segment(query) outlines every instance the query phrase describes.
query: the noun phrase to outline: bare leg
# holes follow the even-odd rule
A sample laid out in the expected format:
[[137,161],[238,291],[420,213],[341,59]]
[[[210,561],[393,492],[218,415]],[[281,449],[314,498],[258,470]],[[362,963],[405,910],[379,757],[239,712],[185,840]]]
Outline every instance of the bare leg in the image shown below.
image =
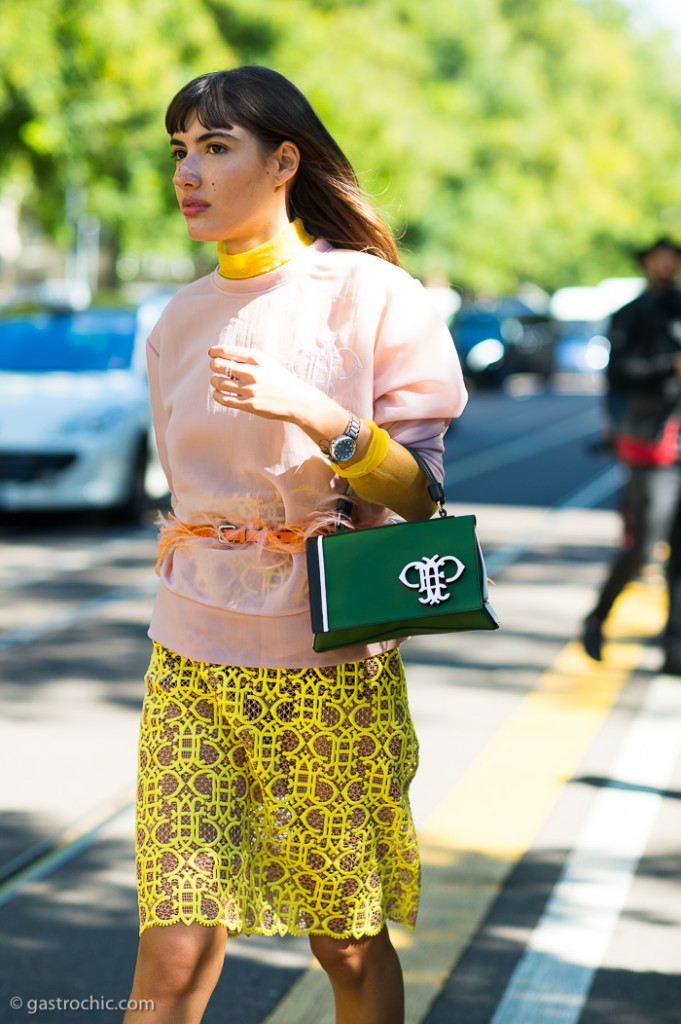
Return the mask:
[[329,977],[334,993],[336,1013],[336,1024],[401,1024],[404,1020],[404,995],[402,973],[398,957],[392,945],[386,927],[378,935],[355,940],[337,940],[326,936],[310,935],[310,945],[313,953]]
[[149,927],[140,938],[137,962],[129,1002],[134,1006],[145,1000],[147,1009],[130,1009],[123,1020],[125,1024],[198,1024],[220,975],[224,959],[227,930],[221,926],[210,927],[195,923],[190,925],[179,924]]

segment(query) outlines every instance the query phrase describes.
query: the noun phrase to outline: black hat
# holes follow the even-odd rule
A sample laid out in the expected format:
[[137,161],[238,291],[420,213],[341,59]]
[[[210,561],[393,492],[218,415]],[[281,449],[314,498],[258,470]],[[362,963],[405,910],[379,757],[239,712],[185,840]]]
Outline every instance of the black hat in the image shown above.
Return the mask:
[[634,250],[634,255],[639,262],[641,262],[654,251],[660,248],[666,248],[671,250],[681,257],[681,246],[668,237],[663,236],[644,249]]

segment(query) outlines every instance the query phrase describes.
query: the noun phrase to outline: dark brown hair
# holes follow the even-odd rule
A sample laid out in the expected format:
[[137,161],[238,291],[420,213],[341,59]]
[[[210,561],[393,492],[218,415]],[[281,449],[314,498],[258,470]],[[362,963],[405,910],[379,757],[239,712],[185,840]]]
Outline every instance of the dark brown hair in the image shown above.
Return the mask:
[[366,251],[398,265],[399,259],[395,242],[390,230],[362,193],[352,166],[302,93],[286,77],[271,69],[256,65],[248,65],[203,75],[191,81],[178,92],[167,109],[165,123],[169,135],[184,130],[193,113],[206,129],[238,125],[250,131],[267,147],[275,148],[285,141],[294,142],[300,152],[300,165],[288,194],[288,214],[291,219],[300,218],[309,234],[323,238],[336,247]]

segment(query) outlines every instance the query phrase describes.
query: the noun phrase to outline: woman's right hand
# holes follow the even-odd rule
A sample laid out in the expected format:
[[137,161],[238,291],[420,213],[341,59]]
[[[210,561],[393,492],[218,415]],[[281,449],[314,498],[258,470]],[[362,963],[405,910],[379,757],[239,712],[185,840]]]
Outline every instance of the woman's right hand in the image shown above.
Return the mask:
[[[318,389],[299,378],[270,355],[256,349],[225,345],[215,345],[209,350],[213,398],[219,404],[227,408],[242,410],[267,419],[276,419],[295,423],[317,443],[321,440],[335,437],[342,433],[348,425],[348,411]],[[348,465],[362,457],[371,441],[371,429],[363,422],[358,441],[356,454]]]
[[275,359],[262,351],[218,344],[209,350],[211,369],[213,373],[211,381],[215,401],[227,408],[239,409],[265,418],[276,419],[302,424],[317,418],[325,418],[329,413],[328,405],[337,405],[311,385],[301,380]]

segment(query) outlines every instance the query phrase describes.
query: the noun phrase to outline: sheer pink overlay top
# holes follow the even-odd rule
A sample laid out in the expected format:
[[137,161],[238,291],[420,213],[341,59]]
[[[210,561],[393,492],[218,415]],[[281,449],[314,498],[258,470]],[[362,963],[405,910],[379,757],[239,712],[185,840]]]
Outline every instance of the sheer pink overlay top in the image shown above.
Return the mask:
[[[375,421],[397,441],[417,448],[442,479],[442,436],[451,417],[461,414],[467,395],[450,333],[420,284],[396,266],[368,254],[334,249],[320,239],[281,268],[239,282],[223,278],[217,271],[179,290],[148,340],[148,371],[158,449],[171,491],[173,511],[182,522],[193,525],[215,518],[238,524],[262,518],[271,525],[311,523],[322,512],[331,511],[345,486],[313,441],[296,425],[221,407],[212,399],[208,348],[219,341],[265,351],[346,408]],[[313,651],[304,553],[284,554],[249,544],[237,547],[221,544],[209,537],[197,537],[194,543],[174,548],[164,562],[148,635],[157,642],[193,660],[250,667],[307,667],[354,661],[394,646],[396,641],[317,654]],[[364,526],[382,521],[387,511],[362,502],[357,512]]]

